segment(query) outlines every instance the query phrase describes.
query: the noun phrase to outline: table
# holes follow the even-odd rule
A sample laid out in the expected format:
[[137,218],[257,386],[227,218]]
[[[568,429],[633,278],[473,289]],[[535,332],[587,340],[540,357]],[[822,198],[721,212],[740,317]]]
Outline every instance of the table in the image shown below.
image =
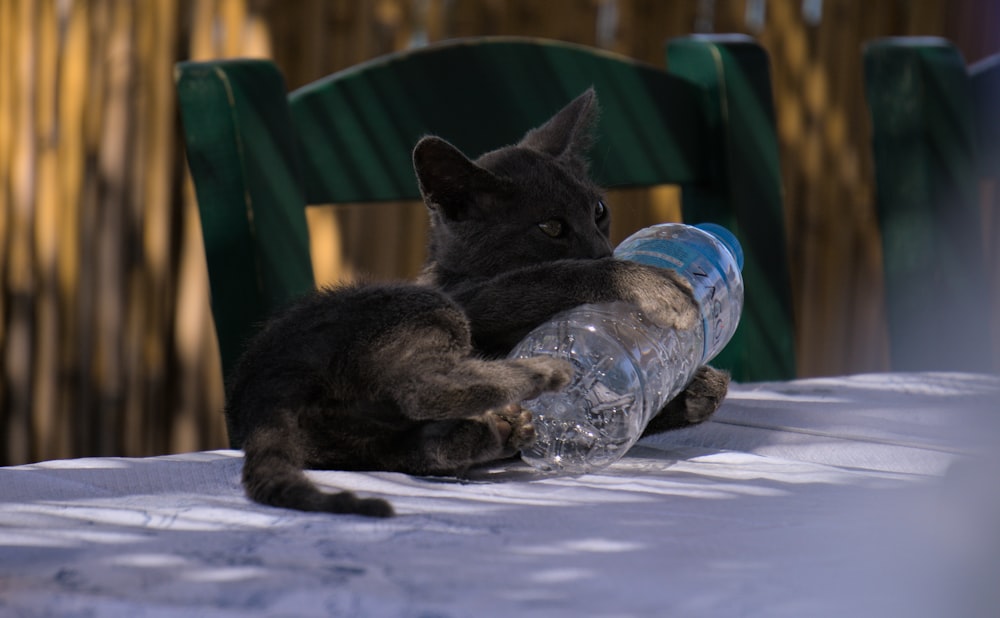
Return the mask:
[[951,373],[860,375],[735,386],[714,419],[703,425],[644,439],[621,461],[599,473],[576,477],[544,476],[517,461],[477,471],[468,479],[417,478],[395,473],[310,472],[321,485],[390,498],[400,515],[386,520],[292,512],[248,503],[239,485],[241,452],[217,451],[137,459],[97,457],[0,468],[0,616],[389,616],[412,617],[509,616],[989,616],[1000,604],[996,575],[1000,570],[1000,447],[1000,379],[993,376]]

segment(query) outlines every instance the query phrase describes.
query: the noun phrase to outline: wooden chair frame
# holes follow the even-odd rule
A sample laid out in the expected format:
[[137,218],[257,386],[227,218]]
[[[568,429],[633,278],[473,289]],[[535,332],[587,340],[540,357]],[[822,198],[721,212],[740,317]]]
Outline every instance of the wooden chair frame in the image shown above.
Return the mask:
[[288,94],[277,66],[263,59],[179,63],[176,75],[188,160],[197,192],[210,275],[212,306],[226,376],[250,335],[269,314],[314,286],[304,208],[308,204],[405,200],[419,198],[410,160],[411,149],[421,135],[438,134],[473,156],[515,141],[588,87],[596,87],[603,113],[593,158],[596,180],[611,188],[680,184],[683,216],[689,222],[713,221],[732,229],[745,250],[746,305],[740,328],[716,364],[731,370],[737,380],[783,379],[795,376],[792,317],[778,152],[768,60],[762,47],[744,36],[693,36],[668,42],[669,72],[596,49],[553,41],[518,38],[481,38],[452,41],[382,57],[324,78]]

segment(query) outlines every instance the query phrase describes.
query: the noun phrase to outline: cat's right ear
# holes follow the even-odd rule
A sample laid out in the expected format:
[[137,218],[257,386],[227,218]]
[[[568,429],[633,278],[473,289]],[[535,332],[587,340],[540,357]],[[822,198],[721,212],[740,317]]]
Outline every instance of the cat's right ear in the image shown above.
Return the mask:
[[591,87],[568,104],[542,125],[529,131],[518,144],[545,153],[578,166],[584,174],[587,168],[587,154],[593,143],[593,135],[599,113],[599,106],[595,89]]
[[430,208],[439,210],[449,219],[460,220],[466,217],[476,194],[490,193],[502,189],[504,184],[502,180],[469,159],[457,148],[439,137],[429,136],[421,139],[413,150],[413,163],[420,190],[425,202]]

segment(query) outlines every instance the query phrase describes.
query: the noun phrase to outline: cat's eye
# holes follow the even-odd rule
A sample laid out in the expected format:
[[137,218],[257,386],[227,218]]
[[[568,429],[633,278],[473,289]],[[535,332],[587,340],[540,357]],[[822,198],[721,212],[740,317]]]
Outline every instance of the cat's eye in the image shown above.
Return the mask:
[[551,219],[538,224],[538,227],[547,235],[554,238],[562,236],[565,230],[565,226],[563,222],[557,219]]
[[602,200],[598,200],[595,209],[595,221],[599,221],[603,219],[607,214],[607,209],[605,204]]

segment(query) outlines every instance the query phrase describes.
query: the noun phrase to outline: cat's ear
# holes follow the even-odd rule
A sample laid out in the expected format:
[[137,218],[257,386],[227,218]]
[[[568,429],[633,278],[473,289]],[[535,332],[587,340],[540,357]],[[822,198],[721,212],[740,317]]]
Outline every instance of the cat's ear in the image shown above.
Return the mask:
[[447,218],[455,220],[464,218],[474,203],[474,198],[477,194],[492,193],[503,189],[504,181],[467,158],[460,150],[446,141],[430,135],[421,139],[413,150],[413,162],[421,193],[428,207],[440,209]]
[[529,131],[518,145],[546,153],[556,158],[586,166],[587,154],[593,142],[593,133],[599,112],[599,106],[594,88],[590,88],[557,113],[543,125]]

